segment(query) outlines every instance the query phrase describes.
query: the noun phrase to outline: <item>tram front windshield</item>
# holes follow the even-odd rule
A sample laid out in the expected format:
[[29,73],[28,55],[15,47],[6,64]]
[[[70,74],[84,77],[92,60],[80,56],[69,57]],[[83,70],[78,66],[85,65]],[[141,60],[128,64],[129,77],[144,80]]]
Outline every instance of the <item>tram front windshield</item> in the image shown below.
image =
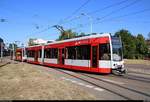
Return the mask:
[[112,46],[113,54],[112,55],[113,61],[121,61],[122,59],[122,43],[120,39],[118,38],[120,37],[112,37]]

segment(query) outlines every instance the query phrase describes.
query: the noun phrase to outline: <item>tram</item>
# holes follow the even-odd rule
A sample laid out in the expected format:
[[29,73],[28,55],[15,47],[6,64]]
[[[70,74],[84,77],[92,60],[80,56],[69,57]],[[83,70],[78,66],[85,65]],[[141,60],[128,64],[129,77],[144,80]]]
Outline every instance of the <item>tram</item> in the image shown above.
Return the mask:
[[[61,41],[54,41],[54,42],[43,45],[30,46],[25,48],[22,51],[26,52],[26,61],[29,63],[44,65],[54,67],[67,69],[85,71],[89,72],[104,73],[112,73],[123,74],[127,71],[124,67],[123,55],[122,50],[122,43],[120,38],[118,37],[111,36],[111,34],[109,33],[105,33],[101,34],[96,34],[70,39],[65,40]],[[20,56],[23,54],[16,54],[16,60],[20,60],[25,56]],[[22,50],[18,49],[17,48],[16,53],[18,53]]]
[[17,48],[15,52],[15,60],[18,61],[26,61],[27,57],[26,53],[26,49],[24,48]]

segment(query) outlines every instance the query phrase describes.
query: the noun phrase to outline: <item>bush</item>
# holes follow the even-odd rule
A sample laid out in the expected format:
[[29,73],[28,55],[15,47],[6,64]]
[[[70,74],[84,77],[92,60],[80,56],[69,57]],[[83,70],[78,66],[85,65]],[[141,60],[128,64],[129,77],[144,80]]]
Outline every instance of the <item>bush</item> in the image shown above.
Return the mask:
[[138,59],[144,59],[144,56],[141,54],[135,54],[135,58]]

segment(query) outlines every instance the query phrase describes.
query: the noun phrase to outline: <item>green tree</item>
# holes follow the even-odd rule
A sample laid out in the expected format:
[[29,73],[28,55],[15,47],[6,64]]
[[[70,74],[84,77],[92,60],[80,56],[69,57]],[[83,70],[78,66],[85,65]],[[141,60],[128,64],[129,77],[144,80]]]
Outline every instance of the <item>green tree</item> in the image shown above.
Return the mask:
[[9,45],[9,49],[13,50],[13,46],[15,50],[16,49],[18,48],[17,44],[13,43],[10,43]]
[[57,40],[58,41],[68,39],[75,38],[77,35],[77,33],[72,31],[71,29],[63,31],[62,30],[61,34]]
[[145,57],[148,53],[148,47],[144,38],[142,34],[138,34],[136,38],[136,49],[138,56],[135,57],[140,58],[141,58]]
[[150,58],[150,39],[149,41],[147,40],[148,52],[147,56],[146,57]]
[[124,58],[128,58],[132,59],[135,58],[136,48],[135,42],[136,38],[133,36],[131,34],[128,30],[122,29],[115,33],[115,36],[120,36],[123,44],[123,50]]
[[28,44],[28,46],[32,46],[37,45],[39,44],[34,43],[34,40],[36,40],[36,38],[30,38]]
[[80,35],[82,36],[87,35],[83,32],[81,32]]
[[150,31],[148,34],[148,40],[150,40]]
[[146,40],[148,48],[148,53],[147,57],[150,58],[150,31],[148,34],[148,39]]

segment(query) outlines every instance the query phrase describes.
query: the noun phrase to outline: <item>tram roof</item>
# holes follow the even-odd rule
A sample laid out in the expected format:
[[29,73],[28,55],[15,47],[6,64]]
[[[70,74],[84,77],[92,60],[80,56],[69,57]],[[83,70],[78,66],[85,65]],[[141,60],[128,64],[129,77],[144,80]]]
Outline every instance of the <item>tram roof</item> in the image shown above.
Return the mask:
[[[102,33],[96,33],[98,34],[86,36],[80,37],[69,39],[64,40],[60,41],[55,41],[51,43],[43,44],[45,46],[46,45],[57,44],[66,42],[75,41],[82,40],[86,39],[93,38],[101,37],[110,36],[110,33],[104,33],[100,34]],[[41,45],[36,45],[32,46],[27,46],[27,48],[34,47],[43,46]]]

